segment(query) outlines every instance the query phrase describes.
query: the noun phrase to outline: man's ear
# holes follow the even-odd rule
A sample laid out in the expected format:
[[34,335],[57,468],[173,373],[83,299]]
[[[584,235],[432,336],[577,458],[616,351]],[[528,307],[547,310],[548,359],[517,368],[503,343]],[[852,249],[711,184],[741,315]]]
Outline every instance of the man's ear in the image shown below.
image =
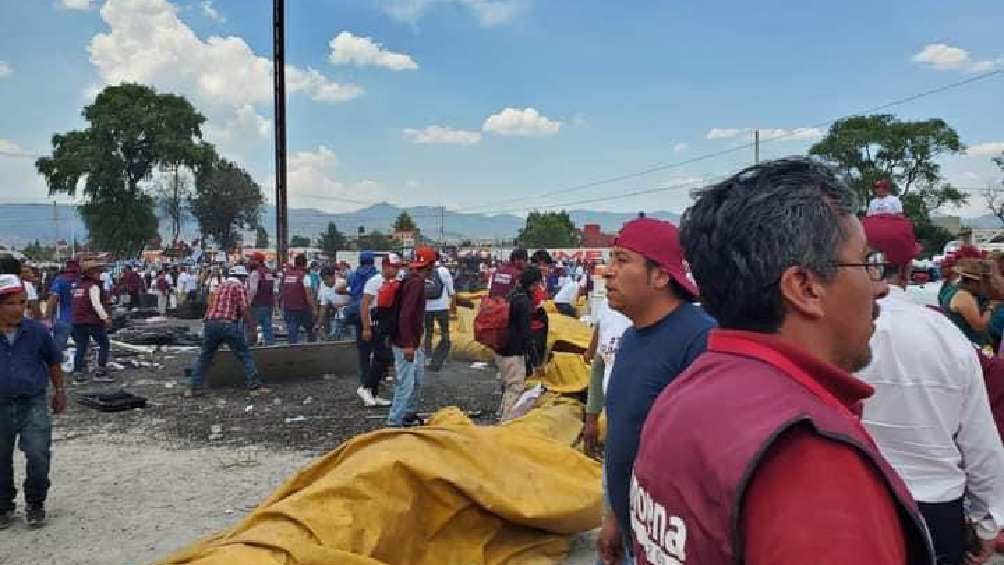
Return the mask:
[[672,278],[667,271],[660,267],[661,268],[649,269],[649,283],[652,287],[660,290],[664,290],[670,286]]
[[782,274],[779,285],[780,292],[786,307],[805,317],[818,320],[824,316],[823,299],[826,293],[826,289],[818,275],[800,266],[793,266],[786,269]]

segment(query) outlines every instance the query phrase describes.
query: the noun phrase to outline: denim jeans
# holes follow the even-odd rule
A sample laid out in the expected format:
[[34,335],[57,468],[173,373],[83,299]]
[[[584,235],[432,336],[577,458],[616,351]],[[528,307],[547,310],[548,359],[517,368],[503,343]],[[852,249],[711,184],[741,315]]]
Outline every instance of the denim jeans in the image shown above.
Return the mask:
[[283,314],[287,329],[289,344],[294,345],[299,343],[299,336],[301,328],[309,338],[312,329],[310,326],[312,318],[308,310],[292,310],[284,309]]
[[261,328],[265,346],[275,345],[274,329],[272,323],[272,306],[254,306],[251,310],[257,326]]
[[69,338],[73,331],[73,326],[67,322],[56,320],[54,323],[52,332],[55,344],[59,352],[62,353],[66,350]]
[[13,510],[16,491],[14,483],[13,452],[16,440],[26,459],[26,475],[23,486],[25,500],[28,505],[41,504],[45,502],[50,484],[49,477],[51,454],[51,423],[47,402],[47,394],[43,393],[27,399],[0,399],[0,512]]
[[425,356],[421,348],[416,348],[413,361],[407,361],[404,356],[404,349],[394,346],[393,351],[396,373],[396,377],[392,402],[388,416],[387,425],[393,427],[403,426],[406,416],[417,414],[421,388],[424,377],[425,363]]
[[[439,311],[426,311],[424,319],[424,354],[431,359],[430,366],[433,370],[437,370],[441,368],[449,353],[450,348],[449,313],[448,309]],[[440,339],[434,351],[432,348],[432,337],[434,324],[438,324],[440,331]]]
[[260,385],[260,379],[258,374],[246,340],[246,334],[242,323],[223,320],[207,320],[204,324],[204,334],[201,353],[196,360],[192,372],[190,386],[195,389],[204,387],[204,372],[211,362],[221,344],[225,342],[243,366],[247,388],[254,388]]
[[98,364],[99,368],[104,368],[107,364],[110,352],[110,345],[107,333],[106,326],[102,325],[86,324],[75,324],[73,327],[73,336],[76,347],[74,362],[74,373],[83,373],[86,369],[86,356],[88,349],[90,338],[93,338],[99,349],[98,358]]

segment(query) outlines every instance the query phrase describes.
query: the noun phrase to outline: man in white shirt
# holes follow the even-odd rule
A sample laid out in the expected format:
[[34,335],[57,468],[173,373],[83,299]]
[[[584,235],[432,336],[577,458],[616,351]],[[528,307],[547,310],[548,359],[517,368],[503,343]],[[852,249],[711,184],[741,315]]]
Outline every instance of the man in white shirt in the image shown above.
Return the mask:
[[[315,330],[323,337],[329,336],[337,340],[345,339],[346,327],[344,312],[344,308],[350,303],[351,297],[348,292],[345,279],[337,276],[334,268],[325,266],[321,271],[321,282],[317,291],[317,305],[318,311],[315,316],[317,321]],[[331,328],[330,321],[334,321],[334,329]]]
[[389,341],[390,335],[390,328],[380,324],[377,315],[378,297],[385,280],[398,279],[402,263],[401,257],[395,253],[389,253],[382,261],[380,273],[375,274],[367,280],[364,286],[360,309],[361,327],[361,340],[369,344],[371,353],[367,358],[367,365],[364,369],[363,383],[357,390],[357,394],[362,400],[365,406],[389,406],[390,402],[378,396],[380,383],[394,359]]
[[562,284],[554,297],[555,307],[560,313],[573,318],[579,318],[575,307],[575,303],[584,285],[577,281],[572,277],[567,277]]
[[884,214],[903,214],[903,207],[899,198],[891,194],[890,184],[888,180],[883,179],[875,182],[873,186],[875,197],[869,203],[867,214],[869,216]]
[[[874,228],[873,218],[863,221],[871,248],[887,252],[885,274],[889,284],[889,294],[879,302],[881,310],[871,342],[873,361],[857,376],[875,388],[875,394],[864,403],[863,421],[882,453],[907,484],[929,526],[940,563],[962,564],[968,549],[968,564],[984,563],[994,553],[994,540],[1004,525],[1004,450],[991,414],[978,353],[950,320],[933,310],[912,302],[905,290],[905,275],[913,254],[894,251],[912,247],[891,239],[899,237]],[[969,550],[967,522],[972,525],[981,544],[977,551]]]
[[178,278],[178,290],[185,301],[191,301],[195,300],[197,292],[197,281],[195,276],[188,271],[189,268],[182,266]]
[[[452,276],[447,268],[438,263],[433,269],[432,273],[426,281],[427,296],[424,321],[424,342],[425,356],[429,361],[426,369],[431,372],[437,372],[441,370],[443,364],[449,353],[451,342],[450,343],[449,323],[450,315],[456,311],[455,294]],[[439,324],[440,338],[434,352],[432,348],[432,337],[434,324]],[[439,292],[438,297],[429,298],[429,292]]]

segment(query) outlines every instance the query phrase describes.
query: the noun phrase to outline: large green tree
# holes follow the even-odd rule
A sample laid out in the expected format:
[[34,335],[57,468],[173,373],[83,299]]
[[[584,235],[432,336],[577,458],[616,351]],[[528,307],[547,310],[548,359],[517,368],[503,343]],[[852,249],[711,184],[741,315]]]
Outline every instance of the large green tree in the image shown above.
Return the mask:
[[385,251],[392,251],[399,248],[398,244],[395,240],[378,230],[373,230],[369,234],[361,235],[357,238],[356,245],[357,249],[362,250]]
[[517,244],[525,248],[569,248],[578,246],[582,236],[575,226],[567,212],[563,210],[559,212],[530,212],[527,217],[525,227],[521,229],[517,238]]
[[396,219],[393,225],[393,229],[396,231],[415,231],[418,229],[413,219],[407,211],[402,211]]
[[294,235],[290,237],[289,247],[311,247],[311,241],[309,237],[301,235]]
[[232,248],[236,241],[237,230],[245,228],[257,228],[263,199],[263,194],[261,188],[248,173],[236,164],[223,158],[215,157],[210,164],[201,168],[197,176],[194,196],[190,198],[189,204],[191,212],[197,221],[203,235],[211,237],[224,250]]
[[[997,187],[989,183],[984,192],[985,201],[988,208],[998,219],[1004,225],[1004,180],[1002,180]],[[1004,152],[1001,155],[993,158],[993,160],[1004,172]]]
[[318,247],[324,251],[329,257],[335,257],[337,251],[345,249],[346,245],[346,239],[343,233],[338,230],[335,222],[329,222],[326,231],[320,234],[318,240]]
[[85,129],[52,135],[52,156],[39,158],[35,163],[38,171],[46,180],[50,194],[61,193],[75,196],[80,189],[84,200],[80,213],[88,229],[91,247],[123,255],[136,255],[142,250],[146,242],[158,235],[153,199],[143,188],[155,168],[185,166],[196,169],[204,162],[210,149],[201,140],[201,126],[206,119],[184,98],[178,95],[157,93],[152,87],[125,83],[107,87],[81,112],[88,125]]
[[891,115],[850,116],[834,123],[825,138],[811,147],[808,153],[822,158],[841,170],[864,204],[870,200],[873,182],[880,179],[890,179],[895,194],[902,200],[905,214],[914,222],[918,237],[928,253],[938,253],[946,242],[952,240],[952,234],[932,223],[929,216],[932,211],[945,205],[961,205],[967,201],[967,195],[942,179],[938,157],[961,153],[965,148],[956,131],[940,118],[921,121],[902,121]]

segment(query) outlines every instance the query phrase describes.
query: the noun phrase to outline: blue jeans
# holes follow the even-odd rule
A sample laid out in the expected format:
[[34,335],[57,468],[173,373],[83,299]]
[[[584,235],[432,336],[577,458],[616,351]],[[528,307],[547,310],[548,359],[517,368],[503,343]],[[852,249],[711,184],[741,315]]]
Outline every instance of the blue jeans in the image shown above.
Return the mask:
[[283,310],[284,318],[287,328],[289,344],[294,345],[299,343],[299,333],[301,328],[309,336],[311,332],[310,324],[311,322],[311,316],[309,310]]
[[31,398],[25,399],[0,400],[0,512],[13,510],[17,491],[14,484],[13,453],[16,440],[26,459],[26,476],[23,485],[25,500],[28,505],[37,505],[45,502],[50,484],[49,475],[51,456],[51,423],[47,402],[47,394],[43,393]]
[[204,324],[204,334],[201,353],[196,361],[192,372],[190,386],[194,389],[204,388],[204,372],[211,362],[221,344],[225,342],[243,366],[247,388],[256,388],[261,382],[248,346],[243,323],[224,320],[207,320]]
[[71,324],[67,322],[56,320],[53,325],[53,329],[52,331],[55,344],[60,353],[63,353],[67,347],[69,338],[72,334],[73,328]]
[[263,339],[266,346],[274,345],[275,342],[274,331],[272,323],[272,306],[255,306],[251,309],[254,318],[257,324],[262,330]]
[[420,347],[415,350],[414,360],[410,362],[404,358],[404,349],[394,346],[393,353],[395,364],[396,375],[393,398],[388,417],[387,425],[393,427],[403,426],[406,416],[417,414],[422,383],[424,378],[425,362],[424,353]]
[[107,364],[110,352],[110,344],[108,339],[106,326],[102,325],[88,324],[75,324],[73,327],[73,336],[76,347],[74,362],[74,373],[83,373],[86,369],[86,356],[88,349],[90,338],[93,338],[99,349],[98,358],[98,364],[99,368],[104,368]]

